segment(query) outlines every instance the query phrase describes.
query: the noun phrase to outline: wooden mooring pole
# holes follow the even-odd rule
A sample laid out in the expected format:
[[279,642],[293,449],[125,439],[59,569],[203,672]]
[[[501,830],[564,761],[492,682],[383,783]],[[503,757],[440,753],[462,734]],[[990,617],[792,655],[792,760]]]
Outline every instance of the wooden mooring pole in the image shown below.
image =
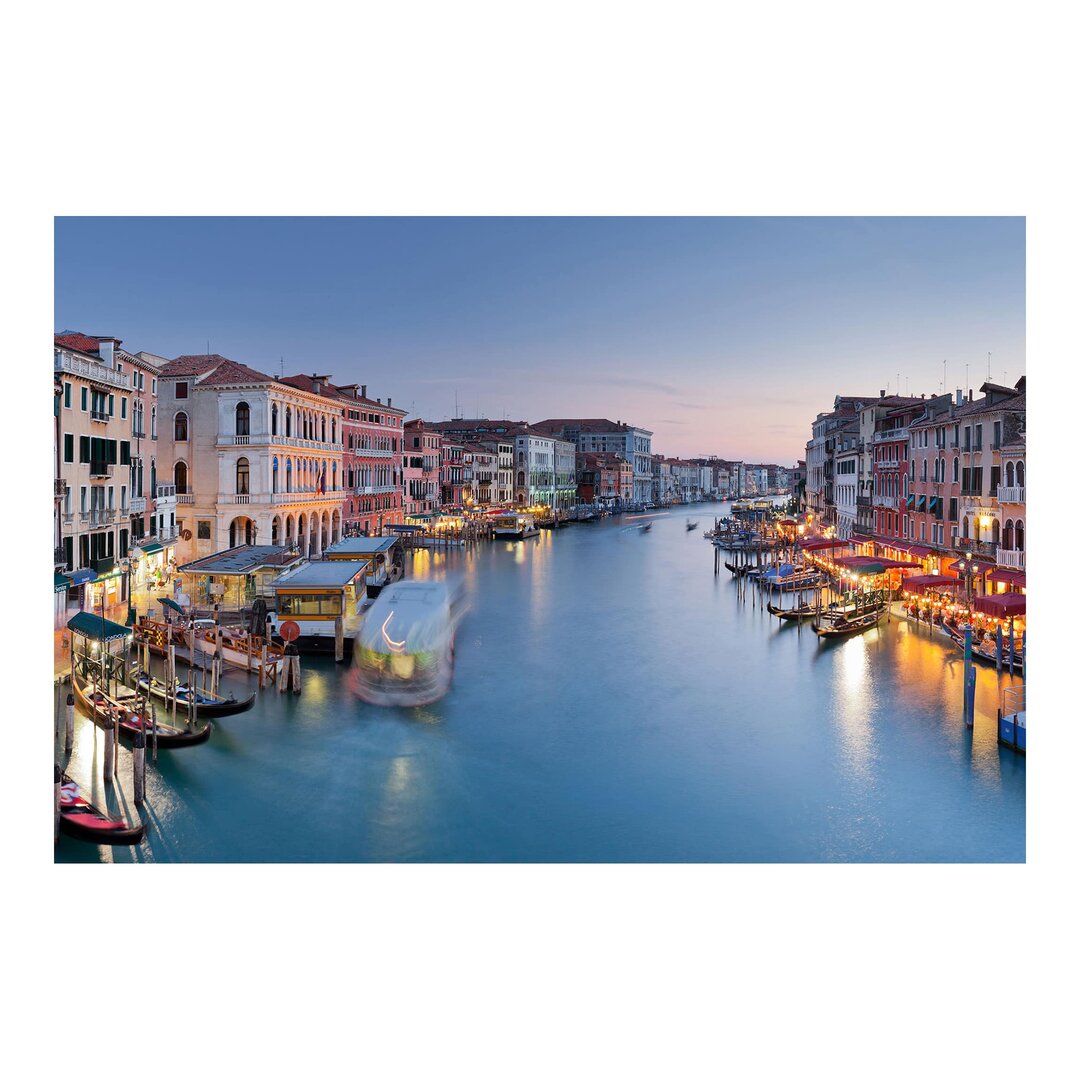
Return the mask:
[[70,754],[73,748],[74,722],[74,697],[73,693],[68,693],[66,702],[65,713],[65,753]]
[[105,784],[110,784],[113,780],[114,755],[115,756],[114,744],[115,734],[112,719],[107,717],[104,727],[104,743],[103,776]]
[[134,747],[132,757],[134,801],[136,805],[141,805],[145,799],[146,738],[144,730],[139,730],[134,737]]
[[54,763],[54,846],[58,843],[60,830],[60,816],[62,775],[60,767]]

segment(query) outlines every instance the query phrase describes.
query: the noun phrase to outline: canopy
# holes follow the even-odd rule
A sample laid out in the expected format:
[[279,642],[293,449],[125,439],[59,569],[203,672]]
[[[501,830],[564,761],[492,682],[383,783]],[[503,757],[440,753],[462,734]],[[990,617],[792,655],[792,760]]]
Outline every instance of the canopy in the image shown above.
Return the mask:
[[1023,615],[1026,613],[1026,595],[1010,592],[987,596],[976,597],[974,601],[974,607],[978,611],[1001,618]]
[[66,576],[70,578],[72,585],[80,585],[96,579],[98,575],[96,571],[88,568],[76,570],[71,572],[66,572]]
[[928,557],[935,554],[934,549],[924,545],[892,538],[884,538],[879,536],[875,538],[876,543],[883,547],[906,552],[919,557]]
[[851,556],[835,560],[837,565],[847,570],[873,575],[882,573],[888,569],[913,567],[919,565],[914,563],[902,562],[885,558],[879,558],[868,556]]
[[986,559],[981,560],[982,565],[980,566],[980,560],[976,557],[962,560],[956,560],[950,563],[946,568],[960,573],[964,573],[964,568],[960,565],[962,561],[968,566],[972,567],[976,572],[981,573],[993,568],[992,564]]
[[1026,587],[1026,576],[1025,572],[1002,567],[995,566],[987,575],[988,580],[1003,582],[1020,587]]
[[163,551],[163,545],[159,543],[153,542],[142,546],[141,549],[143,555],[148,555]]
[[800,542],[799,547],[803,550],[813,551],[820,549],[841,547],[853,545],[853,541],[849,540],[829,539],[821,539],[819,538]]
[[184,609],[177,603],[170,598],[158,598],[158,602],[164,606],[182,615],[185,614]]
[[959,587],[964,584],[960,579],[939,575],[920,575],[907,578],[903,584],[904,589],[910,592],[918,594],[923,592],[930,588],[952,588]]
[[68,621],[67,626],[73,633],[96,641],[111,641],[123,638],[131,634],[133,630],[129,628],[85,611],[80,611]]
[[66,592],[72,584],[71,579],[65,575],[54,572],[54,593]]

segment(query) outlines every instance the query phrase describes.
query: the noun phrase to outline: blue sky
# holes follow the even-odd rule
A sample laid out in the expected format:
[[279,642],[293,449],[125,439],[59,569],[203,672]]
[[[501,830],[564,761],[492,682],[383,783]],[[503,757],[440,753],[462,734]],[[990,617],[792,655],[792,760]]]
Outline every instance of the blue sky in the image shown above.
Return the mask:
[[1025,234],[1021,218],[61,218],[56,221],[55,328],[116,335],[127,348],[171,356],[209,349],[273,373],[319,372],[343,382],[366,382],[370,393],[434,420],[462,413],[538,420],[550,416],[608,416],[652,429],[654,450],[671,455],[716,454],[789,464],[801,455],[814,414],[828,408],[835,393],[875,394],[882,389],[937,393],[947,361],[949,389],[985,380],[989,351],[994,378],[1014,382],[1024,371]]

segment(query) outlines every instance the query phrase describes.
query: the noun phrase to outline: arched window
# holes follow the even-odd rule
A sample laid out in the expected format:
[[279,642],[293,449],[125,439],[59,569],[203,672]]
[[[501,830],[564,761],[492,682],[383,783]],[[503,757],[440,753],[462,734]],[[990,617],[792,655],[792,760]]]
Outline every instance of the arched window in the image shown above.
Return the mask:
[[[150,476],[150,491],[151,497],[156,497],[156,462],[153,458],[151,461]],[[141,490],[141,483],[140,485],[140,492]]]
[[249,463],[247,457],[242,457],[237,460],[236,467],[236,494],[246,495],[250,494],[249,485]]
[[278,407],[276,403],[273,403],[271,413],[271,435],[275,437],[278,433]]
[[518,476],[518,487],[524,487],[525,483],[525,474],[523,471],[519,471]]
[[288,405],[285,410],[285,437],[292,437],[292,409]]
[[279,490],[279,466],[278,459],[275,455],[272,462],[272,491],[275,495]]
[[186,412],[178,412],[175,417],[174,422],[174,441],[180,442],[184,442],[188,441],[188,418]]
[[1005,479],[1006,481],[1005,486],[1010,487],[1014,486],[1014,463],[1010,461],[1006,464],[1005,471]]
[[321,420],[321,441],[326,442],[326,419],[324,415]]
[[992,525],[992,535],[991,539],[994,544],[998,544],[1000,541],[1000,524],[999,519],[995,518]]
[[331,442],[336,444],[336,418],[331,418]]
[[286,458],[286,492],[293,492],[293,464],[291,458]]
[[960,478],[960,459],[958,456],[953,458],[953,470],[952,483],[958,483]]
[[250,410],[247,402],[239,402],[236,407],[235,412],[235,421],[236,427],[235,434],[238,436],[250,436]]
[[1023,488],[1025,485],[1025,465],[1023,461],[1016,462],[1016,486]]
[[926,482],[927,478],[928,469],[927,467],[928,463],[926,459],[923,459],[922,466],[922,481]]
[[156,416],[156,406],[152,406],[151,413],[151,438],[156,439],[157,435]]
[[1024,523],[1022,520],[1018,520],[1015,525],[1015,549],[1019,551],[1024,551]]
[[[188,469],[185,462],[181,461],[176,463],[174,470],[174,478],[177,494],[187,494]],[[152,487],[156,485],[152,477]],[[154,471],[152,466],[152,472]]]
[[969,519],[965,516],[963,523],[962,535],[964,539],[969,539],[970,535],[969,528]]
[[1014,542],[1014,529],[1013,522],[1010,518],[1005,524],[1002,547],[1006,550],[1012,550]]
[[335,461],[332,465],[332,490],[337,491],[337,466]]

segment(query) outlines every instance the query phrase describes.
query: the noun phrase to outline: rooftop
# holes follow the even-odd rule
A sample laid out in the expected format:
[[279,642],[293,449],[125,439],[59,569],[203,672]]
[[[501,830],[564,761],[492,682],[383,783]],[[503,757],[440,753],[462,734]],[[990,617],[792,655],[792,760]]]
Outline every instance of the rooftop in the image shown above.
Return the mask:
[[297,553],[292,553],[290,548],[280,545],[243,545],[213,554],[183,565],[178,568],[181,572],[216,574],[249,574],[264,566],[288,566],[299,561],[301,556]]
[[366,561],[356,560],[334,559],[336,560],[323,560],[307,564],[280,576],[272,583],[275,590],[287,590],[292,588],[345,587],[357,578],[364,574],[368,565]]
[[352,554],[364,556],[386,552],[399,542],[397,537],[351,537],[340,540],[324,550],[324,558],[332,558]]

